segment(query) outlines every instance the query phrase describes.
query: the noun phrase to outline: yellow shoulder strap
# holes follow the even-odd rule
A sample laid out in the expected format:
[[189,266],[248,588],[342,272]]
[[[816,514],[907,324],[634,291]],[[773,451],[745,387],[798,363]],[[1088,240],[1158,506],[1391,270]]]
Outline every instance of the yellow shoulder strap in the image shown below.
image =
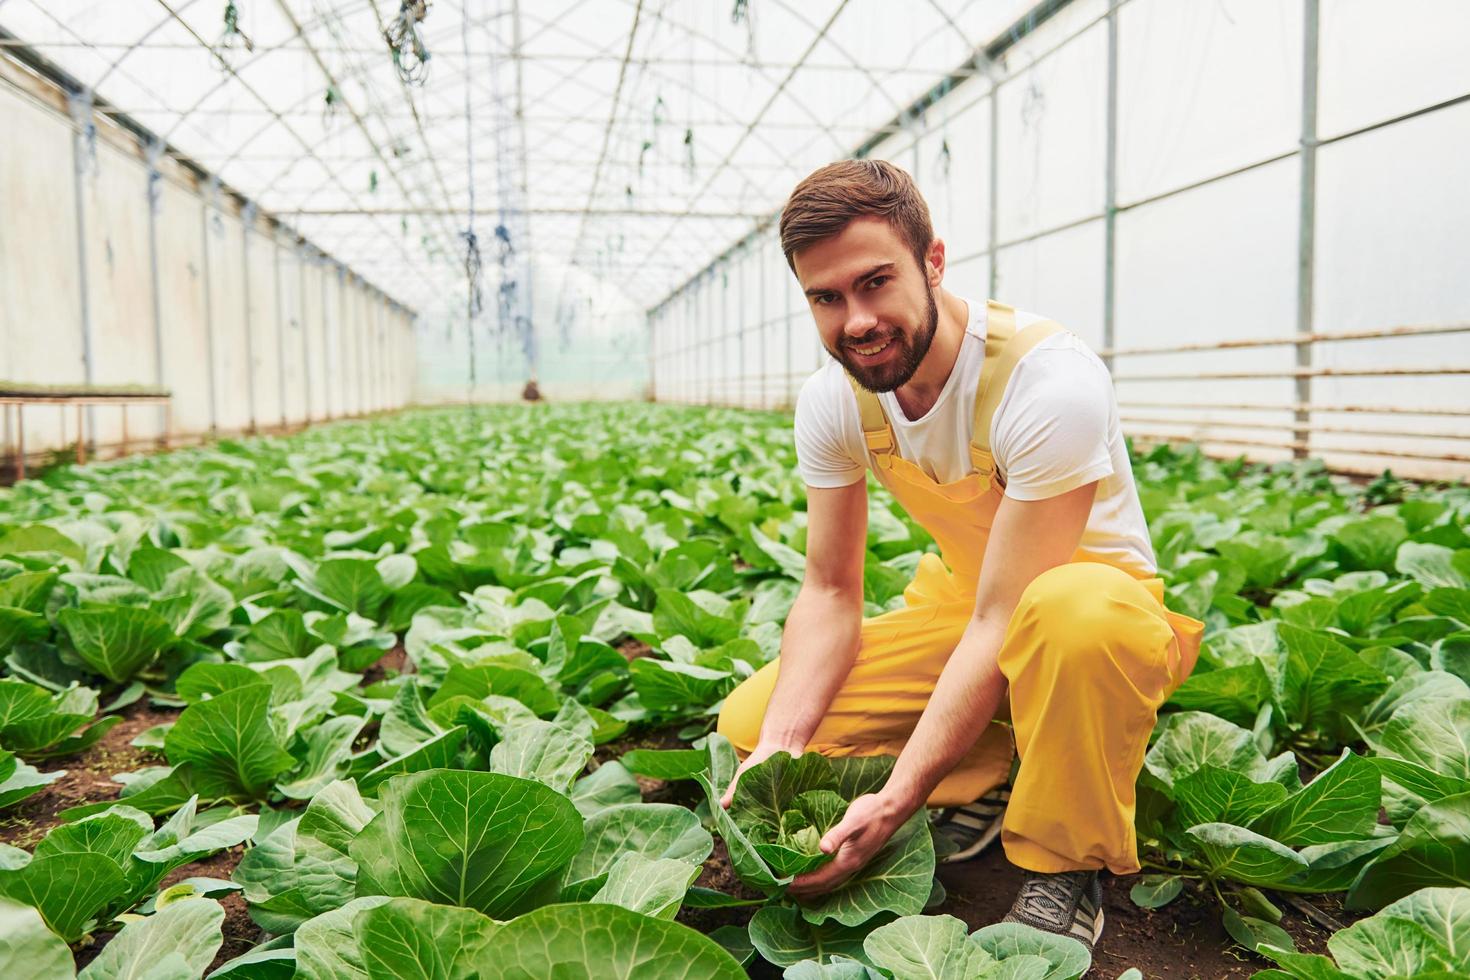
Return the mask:
[[1038,321],[1017,332],[1015,324],[1014,309],[992,300],[988,302],[986,351],[975,402],[970,453],[974,470],[988,477],[994,473],[994,461],[989,441],[991,422],[1011,376],[1022,357],[1043,340],[1065,329],[1055,321]]
[[878,465],[885,467],[890,465],[896,442],[883,409],[876,395],[863,387],[849,373],[847,377],[857,399],[865,442],[869,452],[874,455]]

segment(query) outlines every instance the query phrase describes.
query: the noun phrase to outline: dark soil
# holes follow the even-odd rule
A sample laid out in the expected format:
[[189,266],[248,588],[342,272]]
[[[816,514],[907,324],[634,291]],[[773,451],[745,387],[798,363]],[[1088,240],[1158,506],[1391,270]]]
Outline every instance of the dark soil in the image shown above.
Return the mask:
[[646,643],[631,637],[627,637],[617,644],[617,650],[629,661],[648,656],[653,652],[652,648]]
[[[1103,876],[1105,931],[1093,955],[1093,976],[1112,979],[1130,967],[1138,967],[1146,977],[1185,980],[1211,980],[1249,977],[1270,964],[1235,947],[1221,924],[1218,908],[1191,900],[1188,893],[1162,909],[1146,910],[1134,905],[1127,895],[1136,878]],[[964,920],[972,930],[999,921],[1008,909],[1021,883],[1021,872],[1006,860],[1002,849],[996,845],[974,861],[942,867],[938,876],[948,892],[945,902],[935,912],[954,915]],[[1285,915],[1281,924],[1303,951],[1320,951],[1328,935],[1290,907],[1284,907]]]
[[404,672],[408,662],[405,647],[401,641],[390,649],[378,660],[364,670],[360,687],[366,687],[390,677]]
[[[206,974],[228,961],[247,952],[264,938],[262,931],[249,917],[246,903],[240,892],[236,891],[217,897],[226,912],[222,927],[223,943]],[[247,850],[243,844],[177,869],[164,879],[163,888],[188,878],[205,877],[229,880],[236,866]]]
[[[223,942],[217,954],[205,973],[211,972],[226,962],[250,950],[264,938],[262,931],[248,916],[246,902],[238,891],[215,897],[226,911],[222,927]],[[244,844],[174,870],[163,879],[160,890],[188,878],[204,877],[228,880],[245,851]],[[87,965],[117,933],[103,932],[92,935],[73,949],[78,971]]]
[[[1222,980],[1248,977],[1272,965],[1235,947],[1220,922],[1218,908],[1192,900],[1187,894],[1164,908],[1150,911],[1135,906],[1127,895],[1135,879],[1104,876],[1105,933],[1094,951],[1092,977],[1108,980],[1135,966],[1150,980]],[[1000,921],[1008,909],[1021,883],[1021,871],[1009,864],[998,844],[974,861],[942,867],[938,875],[948,892],[943,903],[925,914],[948,914],[962,919],[971,930]],[[746,898],[759,897],[743,885],[731,870],[723,843],[718,840],[696,884]],[[677,920],[705,934],[723,925],[745,926],[756,907],[721,909],[682,909]],[[1324,952],[1329,932],[1313,923],[1291,906],[1283,904],[1283,925],[1302,952]],[[1346,923],[1352,920],[1331,896],[1311,896],[1310,902],[1324,913]],[[756,961],[747,967],[752,977],[778,977],[781,972]]]
[[[129,742],[147,729],[176,720],[179,709],[151,707],[144,698],[118,711],[124,720],[112,728],[95,746],[74,756],[50,760],[38,766],[43,772],[67,771],[65,776],[8,811],[0,820],[0,842],[31,850],[51,829],[61,823],[59,812],[74,806],[116,799],[122,787],[112,779],[114,774],[165,763],[160,754],[132,746]],[[245,901],[236,891],[218,898],[225,910],[224,942],[210,969],[244,953],[262,939],[261,931],[248,917]],[[228,880],[245,849],[242,845],[176,869],[165,878],[162,888],[193,876]],[[78,969],[90,962],[115,933],[99,933],[74,948]]]
[[164,763],[163,757],[153,752],[132,747],[131,740],[147,729],[176,720],[178,709],[150,707],[145,697],[117,712],[125,719],[108,731],[96,745],[78,755],[48,760],[36,765],[43,772],[65,771],[66,775],[10,809],[0,819],[0,842],[30,850],[53,827],[62,822],[57,813],[70,807],[117,798],[122,786],[111,779],[115,774]]

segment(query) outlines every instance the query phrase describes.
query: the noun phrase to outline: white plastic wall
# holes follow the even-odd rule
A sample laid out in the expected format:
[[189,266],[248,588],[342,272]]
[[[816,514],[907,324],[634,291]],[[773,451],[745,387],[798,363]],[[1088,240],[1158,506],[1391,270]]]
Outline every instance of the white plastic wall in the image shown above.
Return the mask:
[[[1009,48],[993,69],[950,88],[906,131],[886,139],[868,155],[905,166],[923,191],[948,257],[947,288],[977,302],[989,296],[1059,320],[1100,351],[1110,350],[1126,431],[1140,437],[1197,438],[1212,452],[1270,459],[1292,455],[1298,367],[1295,344],[1131,355],[1130,350],[1470,322],[1470,187],[1463,164],[1470,156],[1470,6],[1456,0],[1319,0],[1318,9],[1315,180],[1306,181],[1313,217],[1303,235],[1304,86],[1310,0],[1237,0],[1224,4],[1147,0],[1076,0]],[[655,391],[659,400],[789,408],[803,382],[826,358],[771,227],[732,250],[649,313]],[[1470,475],[1470,378],[1444,369],[1470,370],[1470,335],[1463,333],[1309,344],[1311,371],[1419,369],[1416,374],[1310,378],[1308,451],[1343,469],[1448,478]],[[1362,412],[1364,406],[1438,410],[1441,416]],[[1108,236],[1109,145],[1112,149],[1114,236]],[[1110,70],[1116,83],[1117,111],[1110,141],[1108,103]],[[1311,273],[1304,293],[1299,268]]]
[[[169,158],[160,162],[156,207],[150,207],[148,163],[137,138],[98,116],[95,141],[81,134],[56,87],[0,57],[0,127],[6,148],[0,152],[0,381],[49,385],[160,385],[171,392],[171,438],[180,441],[217,434],[255,431],[405,406],[413,396],[413,315],[270,221],[254,215]],[[76,408],[27,405],[24,416],[27,453],[64,449],[77,440]],[[105,449],[124,442],[124,412],[117,404],[86,408],[88,441]],[[164,412],[137,404],[126,410],[126,439],[136,447],[163,436]],[[4,452],[13,452],[18,441],[13,408],[3,413]]]

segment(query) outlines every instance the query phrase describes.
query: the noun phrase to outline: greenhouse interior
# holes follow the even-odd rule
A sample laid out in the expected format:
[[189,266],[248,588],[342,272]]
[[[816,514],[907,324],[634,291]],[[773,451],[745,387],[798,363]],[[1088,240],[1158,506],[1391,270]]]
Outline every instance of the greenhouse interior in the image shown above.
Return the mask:
[[1470,4],[1448,0],[0,0],[0,965],[14,978],[286,980],[787,978],[793,980],[1470,977]]

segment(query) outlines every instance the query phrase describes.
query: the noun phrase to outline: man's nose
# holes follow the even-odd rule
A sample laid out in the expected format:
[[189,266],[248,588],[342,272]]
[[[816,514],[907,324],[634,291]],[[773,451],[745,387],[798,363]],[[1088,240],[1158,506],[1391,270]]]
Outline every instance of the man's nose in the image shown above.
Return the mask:
[[878,320],[874,312],[862,304],[853,302],[849,307],[848,317],[844,325],[844,335],[850,338],[860,338],[865,336],[877,326]]

